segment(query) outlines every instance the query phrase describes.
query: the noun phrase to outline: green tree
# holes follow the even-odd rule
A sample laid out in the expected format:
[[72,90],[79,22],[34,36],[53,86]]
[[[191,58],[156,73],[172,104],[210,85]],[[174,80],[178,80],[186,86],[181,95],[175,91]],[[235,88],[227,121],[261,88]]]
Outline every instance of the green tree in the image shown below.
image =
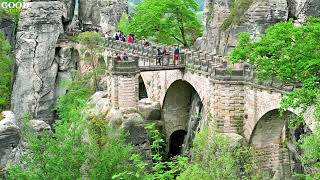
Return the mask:
[[94,85],[95,90],[97,90],[97,72],[98,74],[97,68],[99,60],[99,58],[101,55],[104,49],[104,45],[103,47],[105,41],[101,33],[95,32],[83,32],[85,33],[81,33],[78,37],[78,40],[83,47],[81,50],[84,56],[82,56],[84,60],[85,60],[89,61],[92,68],[93,75]]
[[0,32],[0,75],[1,73],[0,80],[0,112],[10,107],[11,88],[12,70],[12,62],[10,58],[9,57],[10,45],[6,40],[3,34],[3,33]]
[[[281,105],[283,110],[290,108],[302,110],[296,118],[291,120],[291,125],[299,125],[303,120],[303,114],[309,107],[314,106],[314,113],[317,120],[320,120],[320,31],[320,19],[314,18],[309,18],[304,26],[295,26],[292,21],[279,23],[267,29],[266,34],[262,35],[259,40],[252,40],[248,34],[241,34],[238,45],[231,53],[229,57],[233,62],[244,61],[248,61],[252,64],[256,64],[256,72],[260,80],[277,79],[281,81],[285,85],[294,87],[293,91],[289,92],[283,97]],[[320,141],[315,140],[320,138],[319,127],[315,132],[301,141],[303,153],[303,161],[305,165],[312,166],[313,170],[308,172],[310,176],[316,179],[320,179],[320,163],[316,160],[320,160]]]
[[201,179],[205,180],[218,179],[254,179],[256,172],[254,174],[253,167],[253,150],[248,147],[244,146],[239,147],[231,144],[229,137],[221,133],[211,132],[207,128],[196,134],[191,151],[192,157],[192,161],[187,167],[185,171],[181,173],[178,179],[185,180],[192,180]]
[[129,34],[130,33],[129,26],[129,21],[128,14],[124,13],[123,13],[118,24],[117,25],[117,29],[121,31],[125,34]]
[[[131,147],[125,144],[123,133],[112,130],[108,127],[106,120],[96,119],[90,119],[88,113],[88,99],[93,92],[88,81],[91,77],[89,76],[83,79],[79,74],[74,74],[73,81],[69,81],[64,84],[68,90],[67,94],[59,98],[57,108],[59,118],[54,126],[54,133],[50,132],[44,132],[40,135],[36,132],[30,130],[27,117],[25,122],[26,126],[23,132],[23,137],[27,143],[25,153],[21,159],[21,163],[16,165],[10,166],[8,170],[9,174],[9,179],[23,179],[27,180],[42,179],[110,179],[114,176],[124,172],[129,172],[122,176],[126,179],[135,179],[136,175],[134,172],[138,169],[137,164],[141,162],[136,155],[132,154]],[[135,160],[130,163],[130,159]]]
[[174,0],[176,1],[168,0],[145,0],[138,4],[137,10],[130,23],[129,30],[136,35],[140,37],[144,37],[155,38],[159,42],[169,44],[179,43],[186,47],[190,46],[201,34],[201,24],[197,17],[198,5],[194,0]]

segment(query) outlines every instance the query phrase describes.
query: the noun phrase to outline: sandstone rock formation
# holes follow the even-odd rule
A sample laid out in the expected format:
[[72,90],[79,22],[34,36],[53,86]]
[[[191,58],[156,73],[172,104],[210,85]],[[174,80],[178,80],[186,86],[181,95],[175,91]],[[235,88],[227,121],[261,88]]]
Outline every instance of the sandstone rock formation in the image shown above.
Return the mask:
[[111,107],[110,102],[110,101],[107,97],[106,99],[107,93],[108,92],[100,91],[98,92],[96,92],[90,99],[89,103],[91,107],[90,111],[91,115],[97,116],[102,115],[106,115],[109,111]]
[[5,111],[1,113],[4,117],[4,119],[0,120],[0,172],[5,167],[7,163],[12,157],[12,153],[17,147],[20,141],[20,129],[17,124],[17,122],[13,113],[9,111]]
[[66,88],[61,87],[61,83],[64,81],[73,79],[72,78],[72,70],[78,69],[77,68],[77,62],[79,62],[79,55],[77,51],[72,48],[66,47],[68,48],[56,48],[55,53],[56,51],[55,60],[58,64],[58,72],[56,82],[56,98],[58,98],[60,96],[65,94],[67,90]]
[[249,32],[253,37],[264,32],[267,27],[281,21],[287,21],[290,17],[301,21],[306,17],[313,16],[320,17],[320,0],[310,0],[312,1],[304,0],[267,0],[263,1],[259,0],[254,2],[248,9],[243,16],[239,17],[239,23],[232,25],[225,31],[222,26],[226,19],[229,17],[233,0],[206,0],[204,23],[205,27],[204,37],[198,39],[195,44],[196,48],[221,55],[225,55],[236,45],[237,35],[240,32]]
[[151,99],[146,98],[139,101],[138,110],[145,119],[146,120],[160,120],[161,118],[161,107],[159,102],[155,102],[150,100]]
[[[64,23],[65,24],[69,24],[72,20],[74,13],[75,8],[76,0],[57,0],[58,1],[62,2],[63,7],[62,5],[63,11],[64,12],[63,15],[62,19]],[[24,0],[24,2],[45,2],[56,1],[56,0]],[[27,7],[31,7],[33,5],[29,3]]]
[[55,95],[56,81],[59,68],[58,62],[55,61],[55,46],[59,36],[63,31],[62,21],[63,11],[63,3],[56,1],[50,2],[30,2],[29,8],[22,10],[17,32],[16,55],[16,62],[17,70],[12,95],[12,109],[15,114],[17,119],[21,119],[27,113],[31,113],[32,117],[36,119],[41,119],[50,124],[52,123],[55,115],[53,111],[55,100]]
[[126,0],[80,0],[79,9],[79,18],[83,26],[84,30],[96,30],[100,31],[104,33],[111,33],[115,32],[117,23],[124,12],[127,12],[128,6],[128,1]]
[[30,120],[30,122],[29,122],[32,129],[34,131],[40,134],[44,131],[51,131],[51,127],[45,122],[41,120],[32,119],[34,120]]
[[[145,162],[146,162],[150,165],[152,164],[151,149],[150,144],[147,133],[144,127],[145,123],[144,118],[138,113],[133,111],[129,111],[116,109],[111,107],[110,100],[106,97],[108,93],[104,91],[99,91],[94,94],[90,99],[89,103],[90,107],[89,111],[93,116],[105,118],[111,127],[118,129],[122,129],[126,135],[126,143],[133,145],[135,151],[141,154]],[[149,170],[151,167],[148,166]]]

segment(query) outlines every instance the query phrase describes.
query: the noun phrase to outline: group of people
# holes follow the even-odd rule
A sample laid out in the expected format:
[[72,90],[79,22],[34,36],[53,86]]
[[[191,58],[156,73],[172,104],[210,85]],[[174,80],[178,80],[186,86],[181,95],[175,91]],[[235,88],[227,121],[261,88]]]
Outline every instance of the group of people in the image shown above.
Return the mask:
[[[162,52],[159,47],[157,50],[156,66],[157,65],[161,65],[161,61],[162,63],[165,58],[165,60],[169,61],[169,58],[168,58],[170,54],[171,53],[164,48],[164,49]],[[178,46],[175,46],[174,50],[173,59],[174,64],[178,64],[179,62],[180,54],[180,50]],[[170,62],[166,62],[168,63]]]
[[[126,50],[121,54],[120,52],[116,52],[115,57],[116,62],[118,62],[124,60],[125,61],[129,61],[128,49],[124,49]],[[132,52],[132,55],[135,55],[136,53],[136,52],[134,49]]]
[[[167,64],[169,64],[169,59],[170,52],[168,51],[164,48],[162,52],[160,49],[160,48],[157,49],[156,60],[156,65],[161,65],[164,59],[168,61]],[[180,50],[178,46],[176,45],[174,48],[173,60],[174,64],[178,64],[179,62],[180,54]],[[122,53],[117,52],[116,55],[116,61],[122,61],[120,60],[128,61],[128,55],[127,50]],[[124,34],[122,31],[118,31],[115,35],[115,40],[120,41],[126,42],[126,39]],[[130,33],[127,38],[127,42],[133,44],[131,43],[135,43],[135,38],[134,34]],[[141,45],[145,47],[149,47],[150,45],[150,43],[143,38],[141,41]]]
[[[120,31],[119,31],[117,32],[116,32],[115,36],[115,40],[120,41],[126,42],[126,39],[124,33]],[[129,34],[127,39],[128,43],[133,43],[135,40],[134,34],[131,33]]]

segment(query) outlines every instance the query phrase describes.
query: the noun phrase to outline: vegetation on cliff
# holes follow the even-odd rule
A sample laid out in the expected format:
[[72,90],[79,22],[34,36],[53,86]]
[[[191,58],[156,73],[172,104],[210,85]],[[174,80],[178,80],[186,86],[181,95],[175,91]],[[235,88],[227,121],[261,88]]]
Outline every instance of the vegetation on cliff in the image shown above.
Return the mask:
[[0,75],[1,73],[0,80],[0,112],[10,107],[11,90],[12,70],[12,61],[9,56],[10,46],[10,44],[6,41],[4,36],[3,33],[0,32]]
[[[310,18],[304,26],[295,26],[292,21],[279,23],[267,29],[265,35],[261,35],[260,40],[255,40],[251,39],[249,34],[241,34],[237,47],[230,53],[230,58],[233,62],[244,61],[248,61],[252,64],[256,64],[256,70],[259,80],[265,80],[274,79],[281,80],[285,85],[294,87],[294,89],[283,97],[282,102],[282,109],[285,110],[292,108],[302,112],[290,121],[292,126],[298,126],[303,120],[303,114],[309,107],[313,106],[316,119],[320,121],[320,43],[320,19]],[[320,173],[319,169],[320,165],[319,158],[320,160],[320,129],[318,128],[309,136],[305,137],[300,141],[303,152],[302,161],[306,167],[311,165],[312,169],[307,176],[316,179],[320,179]]]
[[[138,4],[137,10],[128,25],[128,30],[139,37],[154,38],[158,42],[166,44],[174,44],[179,43],[186,47],[191,46],[194,41],[202,34],[201,28],[201,24],[196,14],[198,10],[198,4],[193,0],[189,0],[185,1],[181,0],[174,0],[176,1],[166,0],[157,1],[151,0],[146,0]],[[121,29],[119,30],[127,31],[127,29]],[[125,21],[127,19],[121,18]],[[120,24],[124,22],[121,20]]]

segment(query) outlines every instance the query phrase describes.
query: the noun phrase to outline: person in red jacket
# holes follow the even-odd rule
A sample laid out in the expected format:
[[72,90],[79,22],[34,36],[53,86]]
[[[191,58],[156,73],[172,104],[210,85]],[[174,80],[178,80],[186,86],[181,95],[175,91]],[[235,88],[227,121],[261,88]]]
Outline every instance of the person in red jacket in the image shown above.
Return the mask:
[[129,43],[133,43],[133,35],[130,33],[128,37],[128,41]]

